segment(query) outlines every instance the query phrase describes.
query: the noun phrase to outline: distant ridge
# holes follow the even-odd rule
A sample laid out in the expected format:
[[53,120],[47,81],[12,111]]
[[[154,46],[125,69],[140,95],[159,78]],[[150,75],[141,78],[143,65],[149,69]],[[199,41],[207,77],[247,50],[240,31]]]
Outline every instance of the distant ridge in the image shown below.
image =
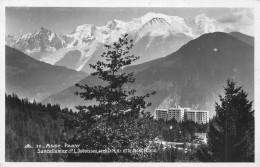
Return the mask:
[[254,37],[240,33],[241,32],[233,32],[229,33],[229,34],[238,39],[242,41],[251,46],[254,46]]
[[[191,107],[197,109],[209,110],[211,118],[214,113],[214,105],[218,98],[218,94],[221,94],[224,86],[228,78],[234,79],[239,85],[243,85],[245,89],[249,94],[249,99],[254,100],[254,47],[250,46],[238,39],[226,33],[218,32],[205,34],[196,39],[192,40],[175,52],[165,57],[155,60],[133,66],[130,66],[124,69],[125,72],[134,72],[134,77],[136,78],[136,82],[132,85],[128,85],[128,87],[135,87],[140,95],[146,92],[157,91],[156,95],[150,97],[148,100],[152,102],[152,106],[146,110],[152,112],[157,106],[165,107],[169,107],[177,105]],[[86,105],[93,102],[87,102],[74,95],[75,90],[79,90],[74,86],[71,87],[49,97],[42,102],[47,103],[47,102],[56,103],[72,108],[77,105],[82,104]],[[80,81],[81,84],[86,83],[90,85],[98,85],[104,83],[96,78],[91,76]],[[170,106],[162,106],[165,104]]]
[[55,66],[42,62],[38,61],[15,49],[7,46],[5,46],[6,70],[5,78],[6,82],[6,94],[14,93],[18,95],[23,98],[27,98],[30,100],[34,100],[39,101],[54,93],[56,93],[72,85],[82,79],[89,75],[83,72],[78,72],[74,70],[68,69],[65,67]]

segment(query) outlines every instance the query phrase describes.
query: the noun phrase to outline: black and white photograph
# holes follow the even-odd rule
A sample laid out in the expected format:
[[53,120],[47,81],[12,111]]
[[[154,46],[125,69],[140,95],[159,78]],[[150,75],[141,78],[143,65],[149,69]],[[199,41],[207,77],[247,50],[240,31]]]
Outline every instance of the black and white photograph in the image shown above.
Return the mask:
[[253,6],[173,6],[126,6],[90,6],[87,2],[81,6],[45,5],[35,6],[27,4],[21,5],[4,5],[4,21],[3,37],[4,41],[1,56],[3,60],[3,88],[1,85],[1,96],[5,96],[1,102],[3,126],[3,134],[1,138],[4,144],[2,154],[5,158],[0,163],[1,167],[14,162],[36,162],[83,163],[118,162],[125,163],[160,163],[173,165],[183,163],[187,164],[200,163],[248,163],[254,167],[259,156],[257,149],[256,123],[256,86],[255,81],[258,80],[255,48],[257,30],[256,14],[258,9]]

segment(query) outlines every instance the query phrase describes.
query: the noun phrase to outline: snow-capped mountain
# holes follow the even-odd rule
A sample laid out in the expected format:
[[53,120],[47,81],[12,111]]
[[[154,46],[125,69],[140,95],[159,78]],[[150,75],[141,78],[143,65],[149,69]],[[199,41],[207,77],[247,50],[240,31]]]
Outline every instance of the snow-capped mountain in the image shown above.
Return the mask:
[[76,27],[72,33],[67,35],[54,33],[50,30],[43,28],[41,28],[32,33],[26,34],[19,37],[8,35],[6,38],[6,44],[22,51],[36,59],[50,64],[63,66],[80,71],[92,72],[89,66],[90,63],[94,63],[100,59],[99,55],[105,51],[103,47],[105,44],[109,44],[118,40],[121,35],[127,33],[132,40],[133,38],[135,46],[132,53],[141,58],[135,63],[138,64],[165,56],[177,50],[184,44],[201,34],[215,31],[214,24],[209,18],[204,15],[199,15],[193,19],[189,20],[176,16],[172,16],[156,13],[148,13],[145,15],[128,22],[117,20],[107,21],[104,26],[99,27],[92,24],[86,24]]
[[20,50],[22,50],[26,52],[39,51],[46,51],[51,48],[58,50],[67,46],[66,43],[62,38],[64,38],[62,34],[58,35],[57,34],[52,32],[49,30],[42,27],[31,34],[32,33],[25,34],[20,37],[17,37],[11,38],[11,36],[7,37],[11,40],[8,40],[7,45],[9,42],[9,45],[14,47]]

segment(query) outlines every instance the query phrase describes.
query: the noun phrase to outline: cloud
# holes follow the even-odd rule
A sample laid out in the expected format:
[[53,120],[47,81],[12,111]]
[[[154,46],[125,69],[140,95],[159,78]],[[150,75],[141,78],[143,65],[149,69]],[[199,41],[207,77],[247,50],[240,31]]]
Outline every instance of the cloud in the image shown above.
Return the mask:
[[241,21],[245,22],[244,21],[247,23],[250,23],[254,18],[253,9],[243,8],[239,8],[235,9],[229,9],[231,10],[220,18],[218,20],[219,23],[240,23]]
[[216,22],[216,19],[212,18],[210,18],[204,13],[198,15],[194,18],[194,22],[193,22],[195,26],[193,26],[193,34],[196,36],[200,36],[201,34],[213,32],[219,31],[223,31],[223,28],[219,27]]
[[194,24],[196,25],[193,29],[193,33],[197,36],[206,33],[219,31],[224,32],[230,33],[228,32],[238,31],[245,34],[249,35],[254,36],[254,10],[249,8],[233,8],[226,12],[224,13],[217,18],[212,18],[208,17],[205,13],[202,13],[198,15],[194,18]]
[[240,17],[224,17],[220,19],[217,21],[220,23],[234,23],[238,22],[239,18]]
[[223,29],[223,30],[228,32],[235,31],[239,31],[246,34],[250,35],[254,35],[254,10],[250,8],[237,8],[235,9],[230,9],[230,11],[221,17],[216,20],[216,26],[224,28]]

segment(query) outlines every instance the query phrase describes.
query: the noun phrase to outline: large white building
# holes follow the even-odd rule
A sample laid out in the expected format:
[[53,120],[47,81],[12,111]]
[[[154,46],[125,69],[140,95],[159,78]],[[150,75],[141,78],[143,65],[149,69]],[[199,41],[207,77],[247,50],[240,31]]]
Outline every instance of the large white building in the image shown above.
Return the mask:
[[184,108],[178,107],[176,108],[172,108],[168,109],[168,120],[172,120],[170,119],[175,118],[176,121],[178,122],[182,122],[184,119]]
[[196,115],[197,110],[187,109],[185,109],[184,118],[184,120],[191,120],[195,122],[197,122]]
[[168,110],[166,109],[156,109],[155,117],[157,120],[162,119],[164,119],[166,121],[168,118]]
[[156,109],[155,115],[155,119],[160,120],[158,119],[170,120],[174,117],[177,122],[181,122],[185,120],[191,120],[197,123],[202,123],[200,124],[208,123],[209,121],[209,111],[195,110],[194,110],[190,108],[184,108],[177,106],[179,107],[174,108],[164,109]]
[[196,112],[196,122],[199,123],[205,123],[209,122],[209,111],[202,111],[200,110]]

